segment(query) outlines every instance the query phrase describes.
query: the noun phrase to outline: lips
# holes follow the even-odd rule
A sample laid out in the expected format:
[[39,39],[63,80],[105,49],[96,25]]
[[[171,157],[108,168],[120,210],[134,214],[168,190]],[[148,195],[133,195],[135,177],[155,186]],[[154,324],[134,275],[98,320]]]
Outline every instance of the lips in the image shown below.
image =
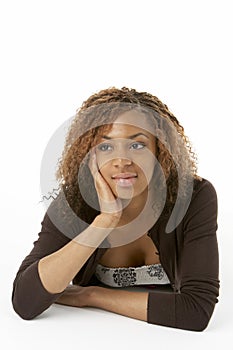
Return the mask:
[[134,173],[118,173],[120,174],[113,175],[112,178],[115,179],[129,179],[137,177],[138,176]]
[[135,173],[122,173],[114,175],[113,174],[112,178],[116,183],[118,186],[125,187],[130,187],[135,183],[137,176]]

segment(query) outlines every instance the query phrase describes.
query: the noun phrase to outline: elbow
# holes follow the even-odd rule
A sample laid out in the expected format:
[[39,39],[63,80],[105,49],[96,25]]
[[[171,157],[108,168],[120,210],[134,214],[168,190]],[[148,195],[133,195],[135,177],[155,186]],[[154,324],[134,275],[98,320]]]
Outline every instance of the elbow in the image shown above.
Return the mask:
[[34,319],[37,315],[29,314],[31,313],[26,312],[22,311],[24,312],[19,312],[15,310],[18,315],[24,320],[30,320]]
[[31,320],[33,319],[42,313],[46,307],[39,307],[36,302],[32,302],[31,297],[30,300],[24,295],[18,291],[16,293],[15,289],[12,294],[12,305],[13,309],[16,313],[20,317],[25,320]]
[[12,303],[14,311],[18,314],[19,317],[25,320],[31,320],[38,316],[38,313],[33,312],[28,308],[23,307],[17,303],[16,303],[13,301]]
[[33,279],[25,274],[24,276],[22,275],[18,279],[14,281],[12,296],[12,303],[14,311],[24,320],[32,320],[43,312],[50,307],[50,306],[57,298],[58,294],[51,294],[46,291],[41,284],[40,279],[33,276]]
[[182,317],[182,322],[180,318],[179,321],[176,325],[176,327],[186,330],[198,332],[202,332],[207,329],[208,326],[212,315],[213,310],[209,311],[209,313],[200,308],[199,309],[188,311],[190,312],[186,313],[185,318]]
[[14,310],[19,317],[25,320],[31,320],[38,316],[41,312],[38,312],[38,310],[33,310],[33,305],[25,304],[26,303],[19,300],[18,301],[17,295],[14,295],[13,293],[12,300],[12,305]]
[[207,327],[209,323],[209,319],[204,319],[200,321],[193,325],[192,329],[189,329],[197,332],[203,332]]
[[12,296],[12,305],[14,310],[22,319],[27,320],[31,320],[42,314],[45,311],[54,303],[57,297],[57,295],[48,295],[46,292],[44,296],[34,294],[34,297],[32,297],[32,293],[24,293],[20,290],[14,290]]
[[205,291],[205,293],[199,294],[193,292],[191,293],[184,292],[176,295],[176,320],[175,322],[177,326],[184,329],[198,332],[202,332],[206,330],[213,315],[215,307],[218,302],[218,293],[214,294],[210,294]]
[[199,314],[197,315],[192,314],[194,313],[190,313],[190,315],[186,315],[185,319],[180,320],[174,324],[174,328],[176,328],[189,331],[198,332],[203,332],[207,327],[209,323],[210,318],[207,317]]

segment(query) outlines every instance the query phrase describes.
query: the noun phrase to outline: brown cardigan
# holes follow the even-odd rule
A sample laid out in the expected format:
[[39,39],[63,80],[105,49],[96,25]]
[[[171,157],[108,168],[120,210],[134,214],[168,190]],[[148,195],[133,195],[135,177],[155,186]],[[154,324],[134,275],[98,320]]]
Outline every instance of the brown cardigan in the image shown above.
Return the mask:
[[[184,217],[178,226],[169,234],[165,233],[165,221],[158,220],[148,233],[158,249],[161,263],[171,283],[170,288],[163,290],[159,289],[154,291],[149,290],[147,316],[148,323],[196,331],[203,331],[207,326],[214,310],[215,305],[218,301],[219,291],[219,265],[218,246],[216,234],[217,226],[217,196],[213,185],[206,179],[194,180],[194,188],[190,204]],[[56,251],[69,242],[71,238],[66,237],[52,222],[47,211],[41,224],[42,226],[38,240],[34,243],[34,247],[30,253],[23,261],[17,273],[13,286],[12,301],[14,309],[21,317],[29,320],[44,312],[58,297],[62,293],[52,294],[45,290],[38,275],[38,263],[39,259]],[[94,274],[96,266],[101,257],[107,249],[100,246],[93,253],[75,277],[72,283],[84,286],[99,284]]]

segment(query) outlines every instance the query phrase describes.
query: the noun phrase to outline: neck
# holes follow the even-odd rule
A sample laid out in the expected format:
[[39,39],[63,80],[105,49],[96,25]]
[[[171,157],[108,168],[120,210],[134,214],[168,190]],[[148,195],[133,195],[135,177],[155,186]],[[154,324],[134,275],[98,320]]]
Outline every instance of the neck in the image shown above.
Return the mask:
[[149,199],[151,196],[150,197],[150,192],[148,192],[148,188],[146,188],[141,194],[137,196],[130,200],[126,199],[121,199],[122,203],[124,209],[123,209],[121,218],[118,224],[118,226],[129,223],[131,221],[136,218],[140,214],[144,207],[146,203]]

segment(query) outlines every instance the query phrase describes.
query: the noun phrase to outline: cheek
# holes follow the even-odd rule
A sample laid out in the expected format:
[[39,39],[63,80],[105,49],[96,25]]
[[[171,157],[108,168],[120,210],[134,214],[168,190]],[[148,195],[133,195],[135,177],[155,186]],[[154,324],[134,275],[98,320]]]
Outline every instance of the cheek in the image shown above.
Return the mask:
[[133,161],[134,161],[134,163],[137,167],[138,168],[138,172],[143,173],[146,175],[149,174],[153,173],[155,164],[156,164],[156,159],[154,155],[150,152],[147,153],[140,157],[135,157]]
[[110,163],[105,161],[106,162],[99,162],[98,165],[99,171],[100,171],[102,175],[107,176],[105,175],[109,174],[110,170]]
[[108,154],[104,154],[100,152],[96,152],[96,159],[99,170],[100,169],[104,171],[105,168],[107,168],[108,164],[111,159],[112,158],[106,155]]
[[106,179],[107,179],[109,175],[109,168],[108,163],[107,165],[105,161],[105,163],[97,160],[97,163],[99,171],[105,180]]
[[154,171],[154,167],[149,167],[147,163],[143,168],[140,168],[138,172],[138,176],[141,181],[142,182],[148,184],[149,184],[153,176]]

